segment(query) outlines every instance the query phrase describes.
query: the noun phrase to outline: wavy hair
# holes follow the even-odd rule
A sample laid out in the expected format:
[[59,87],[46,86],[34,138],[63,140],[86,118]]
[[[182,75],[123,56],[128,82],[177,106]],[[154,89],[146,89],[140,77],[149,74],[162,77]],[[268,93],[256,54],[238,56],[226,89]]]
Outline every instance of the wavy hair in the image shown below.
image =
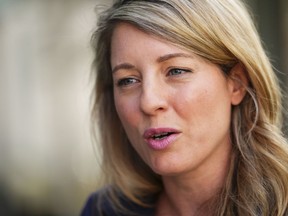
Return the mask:
[[160,37],[166,41],[200,56],[222,67],[224,73],[228,76],[231,68],[236,64],[241,64],[245,70],[249,83],[246,87],[247,93],[243,101],[239,105],[232,107],[231,134],[233,153],[230,169],[224,186],[219,196],[215,210],[215,215],[241,215],[245,216],[264,215],[282,216],[287,213],[288,197],[288,157],[287,142],[281,131],[282,120],[281,93],[276,76],[262,46],[256,29],[245,5],[239,0],[122,0],[118,0],[108,9],[101,13],[98,22],[98,27],[92,37],[92,44],[96,55],[93,63],[96,80],[94,92],[94,104],[92,113],[93,125],[97,125],[99,132],[99,145],[102,152],[102,169],[105,182],[112,189],[109,194],[117,202],[115,192],[119,191],[135,202],[142,204],[141,199],[146,196],[159,193],[163,188],[160,176],[156,175],[142,160],[130,144],[115,110],[110,59],[110,44],[113,31],[116,25],[121,22],[127,22],[148,33]]

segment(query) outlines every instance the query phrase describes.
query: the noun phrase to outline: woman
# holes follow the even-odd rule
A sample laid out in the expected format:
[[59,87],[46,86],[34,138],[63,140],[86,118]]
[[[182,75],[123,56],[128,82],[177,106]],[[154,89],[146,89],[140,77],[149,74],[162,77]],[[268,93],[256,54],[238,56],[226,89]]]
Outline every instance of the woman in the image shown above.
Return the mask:
[[152,0],[124,0],[115,2],[112,7],[101,14],[98,28],[92,39],[96,54],[94,64],[97,74],[95,89],[95,102],[93,110],[93,119],[98,122],[102,155],[102,167],[105,183],[103,189],[91,196],[81,215],[206,215],[239,215],[243,216],[256,215],[287,215],[288,191],[288,156],[287,143],[281,132],[281,95],[275,75],[262,47],[257,33],[243,3],[238,0]]

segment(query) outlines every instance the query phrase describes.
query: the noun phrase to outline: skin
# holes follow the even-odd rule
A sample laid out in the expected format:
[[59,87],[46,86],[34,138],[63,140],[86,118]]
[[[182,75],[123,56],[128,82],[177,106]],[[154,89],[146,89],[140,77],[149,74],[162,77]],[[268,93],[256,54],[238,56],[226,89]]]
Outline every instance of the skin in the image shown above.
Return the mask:
[[[209,208],[202,208],[204,203],[211,199],[223,185],[228,170],[231,153],[230,131],[231,111],[232,106],[239,104],[245,95],[245,91],[238,83],[226,77],[218,66],[188,51],[171,44],[159,38],[143,32],[129,24],[121,23],[116,26],[112,36],[111,47],[111,65],[113,72],[115,106],[120,119],[131,143],[140,156],[154,172],[162,176],[165,189],[158,202],[157,215],[206,215],[210,215]],[[172,128],[179,131],[175,139],[167,148],[156,150],[148,146],[143,137],[144,131],[150,128]],[[244,77],[243,72],[240,67],[235,67],[231,73],[241,79]]]

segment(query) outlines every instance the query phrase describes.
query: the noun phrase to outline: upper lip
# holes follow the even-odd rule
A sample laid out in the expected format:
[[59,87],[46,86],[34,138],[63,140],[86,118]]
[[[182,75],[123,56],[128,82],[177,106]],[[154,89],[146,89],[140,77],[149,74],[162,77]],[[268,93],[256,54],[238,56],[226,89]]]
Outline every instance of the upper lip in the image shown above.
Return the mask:
[[166,133],[180,133],[180,131],[176,129],[172,128],[150,128],[146,130],[145,131],[143,135],[144,139],[148,139],[154,137],[156,135],[158,135]]

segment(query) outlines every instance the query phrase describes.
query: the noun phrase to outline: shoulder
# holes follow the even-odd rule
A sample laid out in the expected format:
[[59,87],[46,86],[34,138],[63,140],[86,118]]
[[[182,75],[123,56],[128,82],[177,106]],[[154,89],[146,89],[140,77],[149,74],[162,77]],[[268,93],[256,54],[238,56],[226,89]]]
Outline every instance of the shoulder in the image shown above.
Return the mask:
[[[85,205],[81,213],[81,216],[125,216],[130,215],[139,216],[154,215],[154,208],[150,207],[145,207],[135,203],[131,201],[122,195],[120,193],[117,198],[125,209],[126,210],[125,212],[117,211],[111,200],[107,195],[107,194],[102,191],[98,191],[98,192],[91,194],[87,200]],[[151,198],[151,202],[149,202],[149,204],[153,204],[154,199],[153,198],[153,202]]]
[[94,205],[98,202],[96,202],[97,197],[96,194],[92,194],[87,200],[85,205],[84,206],[83,210],[82,208],[81,216],[90,216],[95,215],[95,216],[98,214],[94,214],[94,210],[95,211],[97,207]]

